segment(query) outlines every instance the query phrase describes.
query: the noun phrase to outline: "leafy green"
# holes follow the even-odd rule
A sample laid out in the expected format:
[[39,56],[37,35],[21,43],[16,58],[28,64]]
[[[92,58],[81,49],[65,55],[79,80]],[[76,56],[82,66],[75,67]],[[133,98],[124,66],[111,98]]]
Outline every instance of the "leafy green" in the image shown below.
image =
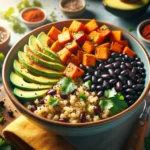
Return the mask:
[[81,93],[80,92],[79,97],[81,101],[86,101],[87,97],[83,94],[85,93]]
[[127,103],[124,99],[124,96],[119,93],[116,92],[115,89],[110,89],[112,90],[106,90],[104,94],[104,98],[105,98],[104,100],[100,100],[99,105],[101,108],[101,109],[106,110],[111,110],[109,111],[113,114],[111,115],[114,115],[122,111],[128,107]]
[[0,118],[0,124],[3,124],[4,122],[4,117],[2,115]]
[[4,13],[4,17],[6,20],[10,20],[11,22],[11,15],[13,15],[15,11],[16,10],[12,7],[11,7]]
[[51,12],[50,14],[51,22],[57,22],[54,12]]
[[56,99],[52,97],[50,97],[50,101],[49,104],[53,106],[57,106],[59,104],[59,100]]
[[37,0],[33,0],[33,6],[42,7],[43,7],[41,3]]
[[63,95],[68,94],[72,92],[76,89],[77,89],[77,86],[73,83],[71,78],[70,78],[65,77],[61,79],[58,83],[58,86],[59,84],[61,88],[61,92]]
[[0,67],[2,65],[5,57],[4,54],[0,52]]
[[0,150],[11,150],[11,146],[4,140],[1,138],[0,139]]
[[91,80],[89,80],[87,81],[83,84],[86,88],[87,86],[87,89],[91,89]]
[[127,30],[130,32],[136,30],[133,28],[128,28]]

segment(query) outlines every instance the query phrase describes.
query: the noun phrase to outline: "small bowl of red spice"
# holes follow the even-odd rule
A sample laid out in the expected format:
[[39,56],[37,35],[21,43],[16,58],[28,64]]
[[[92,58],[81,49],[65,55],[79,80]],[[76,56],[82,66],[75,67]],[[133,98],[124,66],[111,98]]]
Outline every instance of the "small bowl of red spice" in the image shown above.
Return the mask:
[[47,14],[46,14],[45,10],[39,7],[30,7],[23,9],[20,13],[20,17],[21,21],[25,23],[28,27],[32,28],[41,27],[39,26],[43,25],[47,18]]
[[145,46],[150,47],[150,19],[145,19],[147,20],[144,20],[140,23],[139,24],[137,27],[137,35],[141,43],[142,42]]
[[59,3],[59,7],[62,12],[67,16],[73,18],[79,16],[84,13],[86,6],[86,0],[60,0]]

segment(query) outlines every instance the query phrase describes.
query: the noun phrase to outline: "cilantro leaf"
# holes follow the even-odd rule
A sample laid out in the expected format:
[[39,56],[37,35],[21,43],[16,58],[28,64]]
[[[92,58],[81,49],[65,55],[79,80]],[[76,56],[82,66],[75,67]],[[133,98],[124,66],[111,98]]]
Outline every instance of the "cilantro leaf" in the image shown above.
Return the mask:
[[23,0],[19,3],[18,3],[17,7],[18,11],[20,11],[25,8],[30,7],[30,4],[28,0]]
[[150,133],[146,138],[145,136],[144,142],[144,146],[145,150],[150,150]]
[[85,93],[81,93],[80,92],[79,97],[81,101],[86,101],[87,97],[83,94]]
[[59,104],[59,100],[56,99],[52,97],[50,97],[50,101],[49,104],[53,106],[57,106]]
[[86,89],[91,89],[91,80],[89,80],[85,82],[84,85],[86,87],[88,88]]
[[111,115],[114,115],[122,111],[128,107],[127,103],[128,102],[124,101],[124,96],[119,93],[116,93],[114,89],[110,90],[107,90],[106,95],[104,95],[108,97],[107,98],[103,100],[100,100],[99,105],[101,108],[101,109],[106,110],[111,110],[109,111],[113,114]]
[[10,7],[4,14],[4,18],[7,20],[11,20],[10,17],[15,11],[16,10],[12,7]]
[[68,94],[72,92],[76,89],[77,89],[77,86],[72,82],[71,78],[70,78],[65,77],[61,79],[58,83],[58,86],[59,84],[61,88],[61,92],[63,95]]
[[11,150],[11,146],[4,140],[1,138],[0,139],[0,150]]
[[41,3],[39,3],[41,2],[37,0],[33,0],[33,6],[42,7],[43,7]]
[[115,96],[116,94],[116,92],[114,88],[106,90],[105,89],[104,95],[106,98],[110,98]]

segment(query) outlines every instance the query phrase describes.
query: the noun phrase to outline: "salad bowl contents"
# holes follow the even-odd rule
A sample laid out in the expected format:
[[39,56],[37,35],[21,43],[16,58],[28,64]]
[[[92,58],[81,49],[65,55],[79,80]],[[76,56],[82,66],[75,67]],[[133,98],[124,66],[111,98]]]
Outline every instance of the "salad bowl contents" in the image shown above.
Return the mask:
[[[71,20],[47,25],[32,31],[13,47],[6,58],[3,69],[3,82],[7,93],[21,113],[30,119],[47,128],[51,128],[55,131],[57,130],[59,134],[65,134],[65,132],[70,132],[69,135],[72,135],[71,131],[62,131],[63,129],[82,129],[79,127],[87,127],[100,126],[103,124],[108,123],[131,113],[133,109],[136,109],[148,91],[149,81],[149,61],[147,53],[137,40],[124,30],[104,22],[100,22],[95,20]],[[7,70],[6,69],[11,62],[11,69]],[[6,73],[10,76],[7,78]]]

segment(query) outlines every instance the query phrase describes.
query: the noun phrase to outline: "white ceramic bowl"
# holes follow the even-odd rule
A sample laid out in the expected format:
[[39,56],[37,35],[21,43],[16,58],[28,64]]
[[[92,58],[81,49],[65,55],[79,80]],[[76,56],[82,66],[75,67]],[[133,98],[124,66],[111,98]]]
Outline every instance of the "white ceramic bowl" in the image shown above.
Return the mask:
[[[47,14],[45,10],[39,7],[31,7],[23,9],[20,13],[20,20],[24,23],[30,28],[35,28],[40,26],[44,24],[47,18]],[[30,10],[34,10],[35,9],[42,11],[44,14],[44,18],[42,20],[34,22],[28,21],[23,18],[23,13],[25,13],[25,12]]]
[[148,20],[145,20],[140,23],[139,24],[137,27],[137,35],[139,39],[140,42],[144,45],[148,47],[150,47],[150,40],[148,40],[142,36],[141,32],[144,26],[148,24],[150,24],[150,19],[146,19]]
[[[72,10],[65,8],[64,9],[64,4],[65,6],[66,2],[70,2],[67,0],[60,0],[59,3],[59,7],[62,12],[67,16],[71,18],[77,17],[78,16],[84,13],[86,6],[86,0],[77,0],[80,4],[82,7],[76,10]],[[75,3],[74,5],[71,6],[74,7],[75,7]],[[76,5],[77,7],[77,4]]]

